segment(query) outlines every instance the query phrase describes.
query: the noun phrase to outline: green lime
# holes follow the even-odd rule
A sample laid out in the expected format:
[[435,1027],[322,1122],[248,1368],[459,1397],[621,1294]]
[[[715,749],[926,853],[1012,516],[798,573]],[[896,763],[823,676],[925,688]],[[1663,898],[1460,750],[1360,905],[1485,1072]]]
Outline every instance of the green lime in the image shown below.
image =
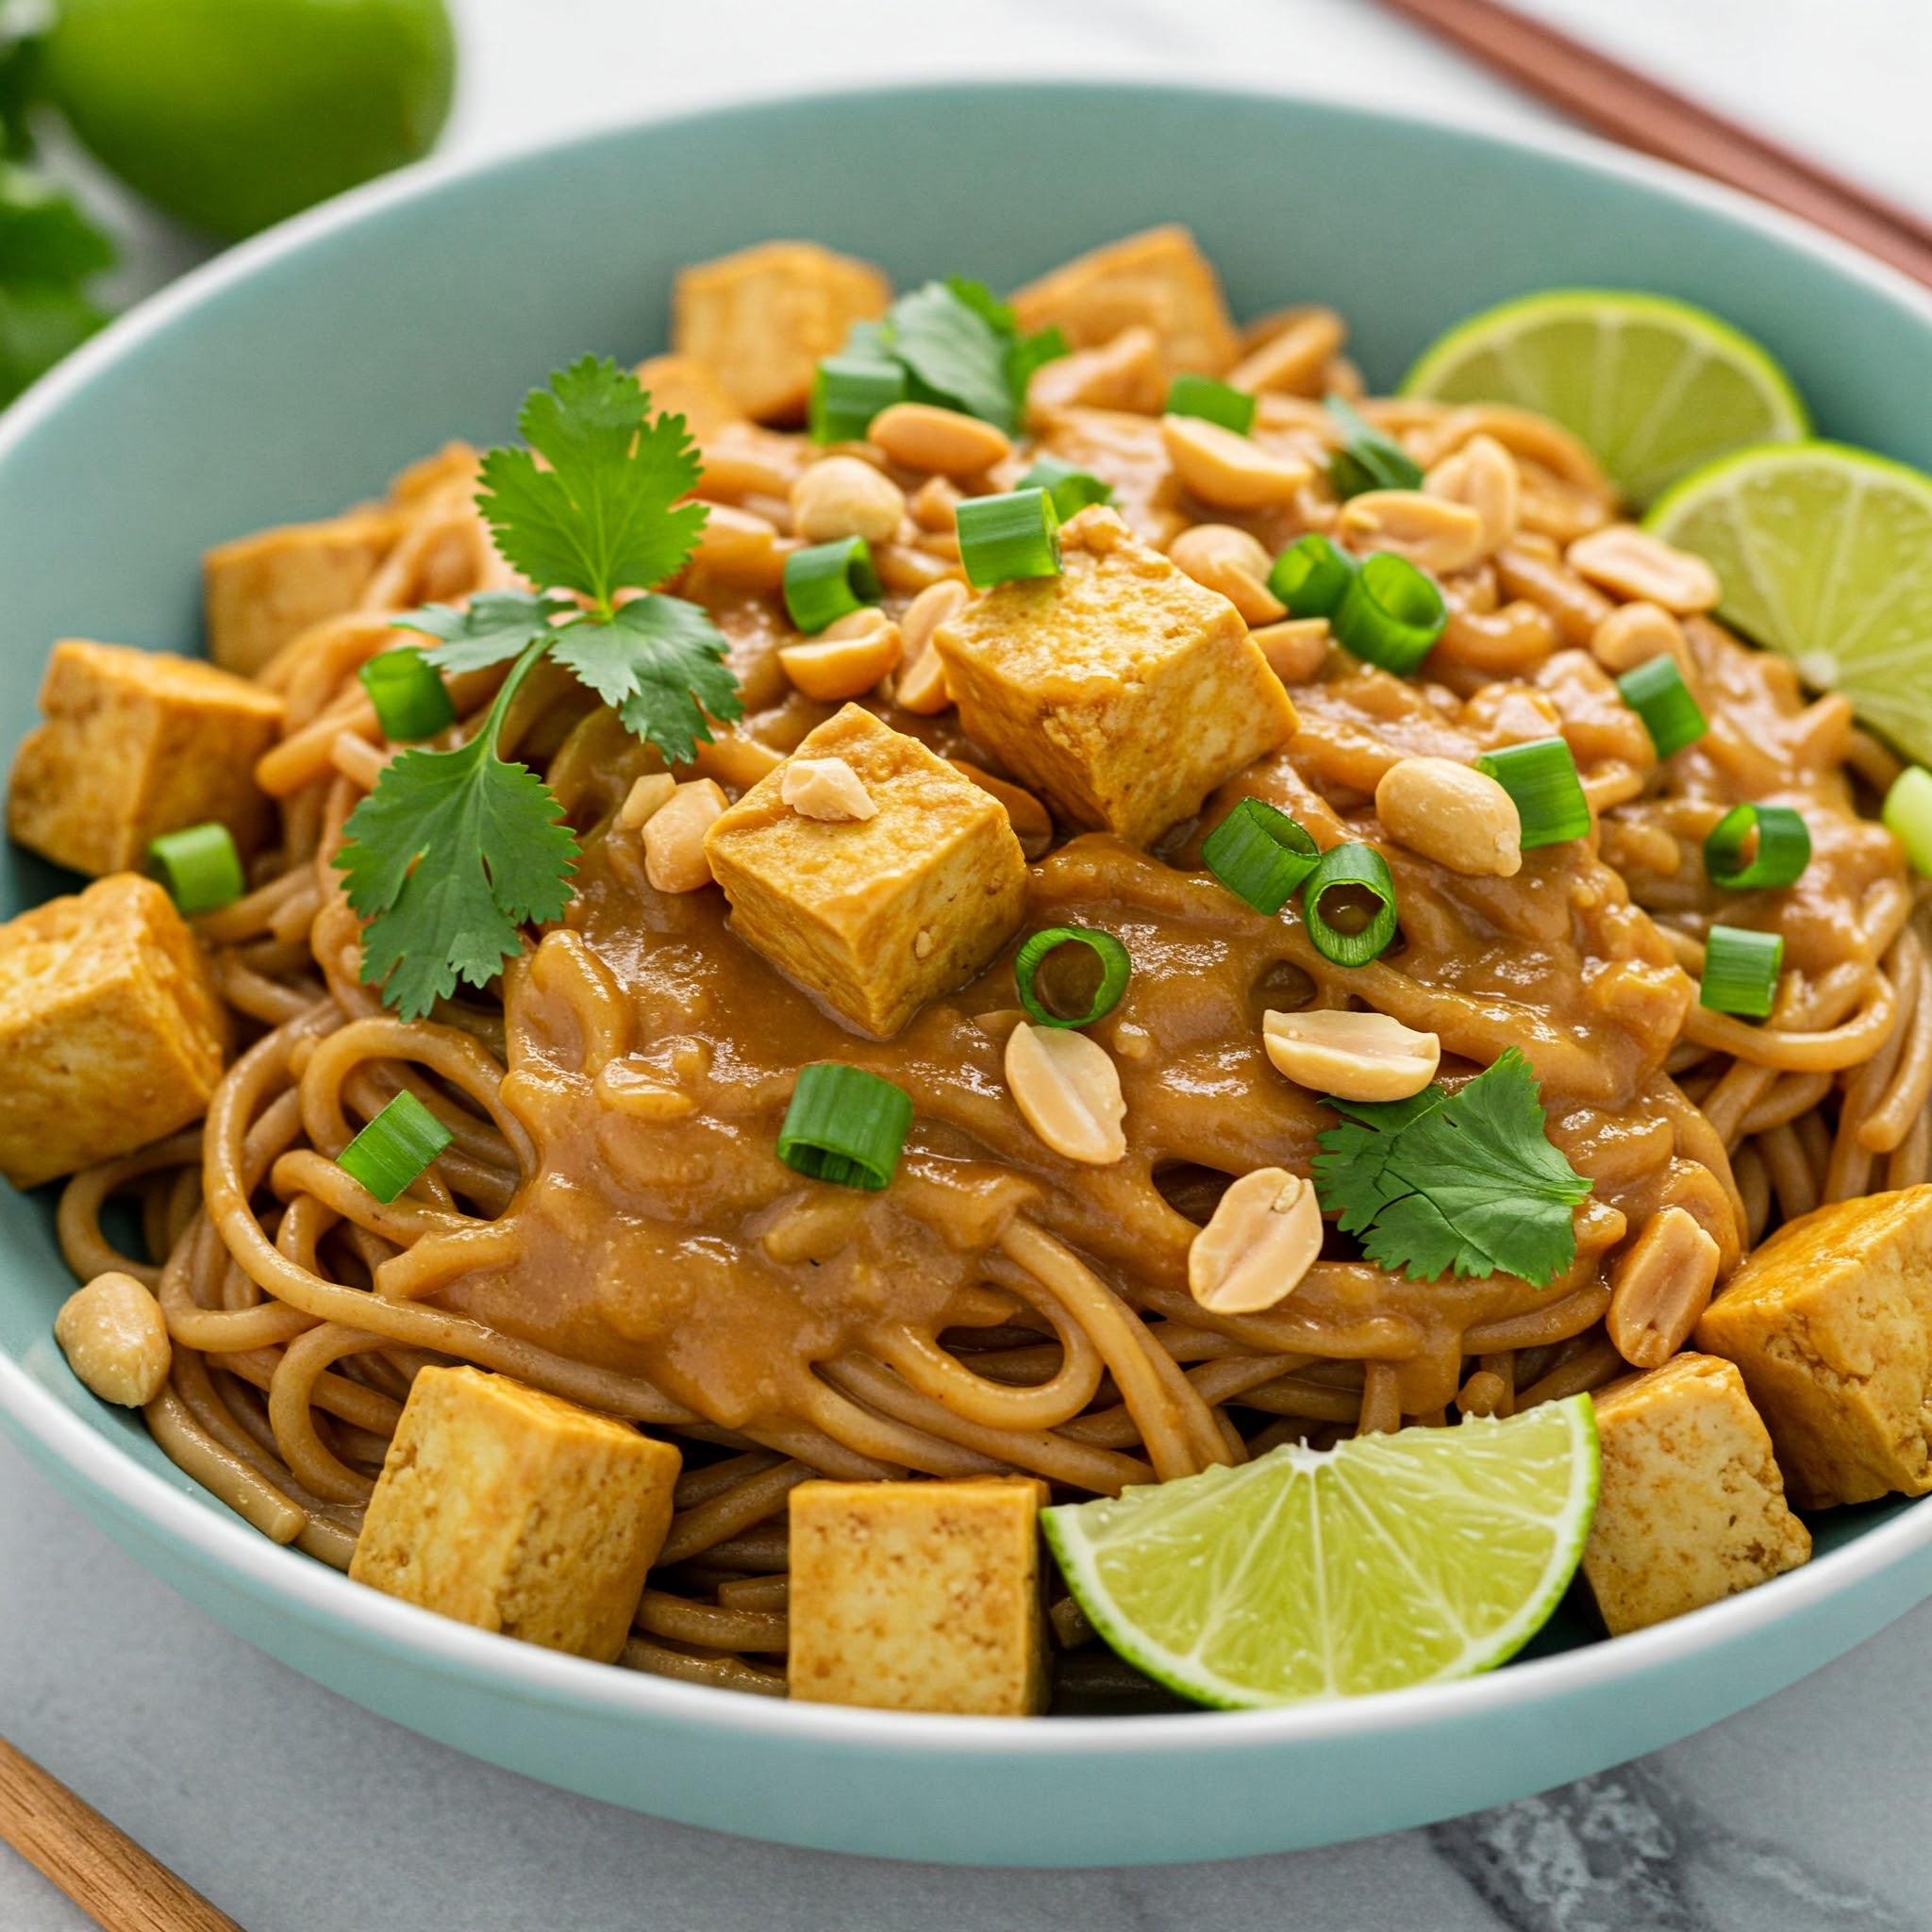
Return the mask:
[[84,144],[136,192],[185,223],[225,238],[245,235],[428,152],[441,127],[451,101],[456,48],[443,0],[62,0],[45,51],[44,86]]
[[1627,500],[1641,507],[1698,466],[1748,444],[1796,440],[1808,434],[1808,412],[1790,379],[1761,346],[1709,312],[1674,299],[1634,291],[1557,289],[1519,298],[1479,312],[1453,327],[1424,352],[1401,384],[1401,393],[1453,402],[1507,402],[1546,414],[1572,431],[1596,455]]
[[1354,1695],[1474,1674],[1507,1660],[1549,1618],[1579,1561],[1598,1494],[1599,1462],[1592,1406],[1584,1395],[1538,1407],[1515,1418],[1354,1438],[1324,1453],[1288,1443],[1250,1463],[1043,1512],[1043,1526],[1071,1590],[1100,1634],[1125,1660],[1182,1695],[1205,1704],[1241,1708]]
[[1828,441],[1745,449],[1689,476],[1654,506],[1644,525],[1666,541],[1704,557],[1717,572],[1724,592],[1718,614],[1758,643],[1789,657],[1812,688],[1844,691],[1862,719],[1917,759],[1932,756],[1932,476],[1864,451]]

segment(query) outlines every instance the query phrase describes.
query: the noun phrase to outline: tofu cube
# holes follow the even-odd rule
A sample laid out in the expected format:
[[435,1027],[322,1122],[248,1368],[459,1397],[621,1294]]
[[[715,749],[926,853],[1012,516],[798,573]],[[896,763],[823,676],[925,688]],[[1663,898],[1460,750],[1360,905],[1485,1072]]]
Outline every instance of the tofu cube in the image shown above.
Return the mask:
[[636,377],[648,395],[655,413],[682,415],[689,434],[698,441],[714,436],[727,425],[745,422],[744,414],[709,365],[691,356],[664,355],[647,359],[636,367]]
[[805,416],[817,360],[841,348],[852,322],[877,318],[891,301],[891,284],[874,266],[809,242],[777,240],[680,271],[674,293],[673,352],[707,363],[744,413],[761,421],[796,421]]
[[669,1528],[681,1457],[676,1448],[630,1425],[498,1375],[465,1367],[426,1367],[417,1375],[366,1515],[349,1572],[357,1581],[468,1624],[599,1661],[614,1661],[624,1646],[647,1574]]
[[957,1481],[806,1482],[790,1498],[789,1685],[792,1699],[901,1710],[1013,1717],[1036,1714],[1045,1707],[1046,1678],[1037,1518],[1048,1492],[1030,1477]]
[[1595,1406],[1602,1457],[1602,1488],[1583,1561],[1584,1573],[1612,1635],[1646,1627],[1747,1589],[1808,1560],[1809,1533],[1790,1509],[1771,1440],[1734,1365],[1711,1356],[1684,1354],[1647,1373],[1627,1378],[1596,1394]]
[[1009,300],[1023,329],[1033,331],[1058,325],[1074,349],[1096,348],[1137,324],[1151,326],[1159,338],[1166,372],[1185,371],[1222,375],[1239,354],[1239,338],[1227,312],[1217,275],[1186,227],[1169,224],[1141,232],[1078,257],[1015,292]]
[[784,801],[785,764],[773,771],[711,824],[705,841],[712,873],[731,903],[736,934],[857,1027],[881,1040],[896,1033],[926,1001],[967,984],[1008,939],[1023,918],[1026,866],[1005,806],[917,741],[891,729],[858,705],[848,705],[798,744],[797,759],[841,759],[855,772],[875,808],[871,818],[828,820],[809,816]]
[[17,841],[71,869],[97,876],[144,867],[149,841],[161,834],[216,819],[226,825],[244,855],[260,845],[270,826],[270,802],[255,782],[254,763],[278,738],[284,707],[274,693],[196,659],[70,639],[54,646],[39,697],[44,720],[24,739],[12,768],[8,827]]
[[994,752],[1064,820],[1143,844],[1195,809],[1216,786],[1288,739],[1297,725],[1295,709],[1232,603],[1197,584],[1158,552],[1135,541],[1114,510],[1095,506],[1063,526],[1061,575],[1001,584],[939,629],[934,638],[966,733]]
[[1916,1496],[1932,1489],[1932,1444],[1928,1444],[1927,1405],[1932,1403],[1932,1184],[1826,1206],[1790,1224],[1753,1254],[1706,1310],[1696,1328],[1696,1346],[1735,1362],[1765,1423],[1798,1507],[1807,1508],[1871,1500],[1894,1491]]
[[398,534],[400,524],[395,513],[376,508],[325,521],[275,527],[216,546],[203,558],[206,615],[210,658],[224,669],[250,677],[260,672],[285,644],[318,622],[355,608]]
[[0,1173],[22,1189],[133,1151],[200,1118],[222,1074],[228,1041],[226,1019],[193,934],[158,883],[122,873],[0,924],[0,1056],[8,1074],[0,1088]]

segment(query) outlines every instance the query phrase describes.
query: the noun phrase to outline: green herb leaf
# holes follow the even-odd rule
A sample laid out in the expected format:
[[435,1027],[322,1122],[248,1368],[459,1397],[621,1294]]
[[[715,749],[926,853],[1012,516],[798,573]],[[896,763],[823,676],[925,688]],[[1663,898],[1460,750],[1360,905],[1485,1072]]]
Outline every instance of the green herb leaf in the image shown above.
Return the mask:
[[1573,1263],[1576,1249],[1571,1210],[1592,1191],[1547,1138],[1539,1085],[1521,1050],[1512,1049],[1453,1094],[1439,1084],[1407,1100],[1377,1104],[1328,1099],[1345,1124],[1321,1135],[1313,1171],[1319,1198],[1344,1232],[1360,1234],[1368,1259],[1420,1279],[1510,1273],[1541,1288]]
[[464,608],[433,603],[394,620],[395,627],[415,630],[440,641],[432,660],[440,671],[452,675],[483,669],[516,657],[532,642],[553,632],[552,619],[576,608],[568,600],[520,591],[477,592]]
[[1331,393],[1324,407],[1343,431],[1346,441],[1329,458],[1329,478],[1337,496],[1345,499],[1375,490],[1415,490],[1421,487],[1424,473],[1399,442],[1371,426],[1344,397]]
[[541,469],[529,450],[498,448],[484,458],[479,504],[505,558],[540,587],[575,589],[592,599],[599,614],[608,618],[620,589],[647,589],[676,573],[704,530],[707,512],[699,503],[672,507],[698,485],[700,459],[680,415],[649,416],[649,399],[632,375],[608,358],[585,356],[527,399],[518,422],[525,439],[550,465]]
[[31,34],[20,34],[9,29],[8,23],[15,9],[0,3],[0,159],[25,160],[33,158],[34,142],[27,113],[40,97],[43,42]]
[[71,195],[42,176],[18,166],[0,165],[0,279],[10,285],[25,283],[75,284],[114,265],[116,251],[105,234],[86,216]]
[[1022,335],[1012,310],[980,283],[958,277],[928,283],[897,299],[880,325],[858,324],[847,338],[845,355],[890,356],[908,371],[915,397],[982,418],[1011,433],[1018,424],[1031,375],[1041,364],[1067,352],[1065,341],[1057,327],[1029,336]]
[[77,292],[53,286],[26,284],[12,288],[0,282],[0,405],[11,399],[104,325],[106,316]]
[[698,743],[712,741],[705,713],[728,724],[743,713],[736,678],[724,663],[729,644],[699,606],[657,592],[620,606],[609,623],[578,620],[557,632],[552,654],[618,712],[627,730],[656,746],[671,763],[689,763]]

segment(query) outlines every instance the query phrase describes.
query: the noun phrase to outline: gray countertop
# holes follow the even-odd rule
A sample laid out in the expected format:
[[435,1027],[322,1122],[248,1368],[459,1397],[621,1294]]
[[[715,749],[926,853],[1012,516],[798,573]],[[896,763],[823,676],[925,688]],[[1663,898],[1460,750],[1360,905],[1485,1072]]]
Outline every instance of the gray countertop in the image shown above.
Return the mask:
[[[934,1868],[790,1851],[624,1814],[462,1757],[334,1697],[236,1640],[120,1555],[0,1441],[0,1728],[254,1932],[867,1932],[927,1926],[960,1932],[1295,1924],[1306,1932],[1883,1932],[1932,1926],[1932,1849],[1924,1799],[1932,1708],[1932,1606],[1767,1704],[1635,1766],[1449,1825],[1324,1851],[1219,1865],[1049,1874]],[[1525,127],[1544,117],[1360,0],[962,0],[913,9],[903,0],[454,0],[465,34],[466,75],[445,152],[472,157],[623,117],[799,87],[938,75],[1156,73],[1335,92]],[[1921,206],[1932,207],[1932,125],[1922,105],[1932,66],[1932,10],[1920,0],[1553,0],[1541,8]],[[0,1929],[63,1932],[90,1922],[0,1846]],[[141,292],[193,258],[192,246],[123,210],[124,293]]]

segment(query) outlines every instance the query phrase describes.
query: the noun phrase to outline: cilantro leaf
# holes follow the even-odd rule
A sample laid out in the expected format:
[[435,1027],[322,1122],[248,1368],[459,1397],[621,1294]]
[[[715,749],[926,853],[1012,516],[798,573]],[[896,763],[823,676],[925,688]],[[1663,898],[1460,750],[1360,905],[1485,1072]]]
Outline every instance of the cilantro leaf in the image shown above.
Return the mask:
[[[703,530],[707,512],[698,503],[672,507],[698,485],[700,461],[681,416],[649,414],[649,399],[631,374],[610,359],[588,356],[553,375],[550,388],[530,392],[518,424],[531,449],[494,448],[484,458],[479,504],[506,560],[540,586],[579,590],[608,618],[621,589],[648,589],[679,570]],[[530,450],[544,457],[549,468],[540,468]]]
[[460,980],[485,986],[521,948],[520,925],[560,918],[571,897],[577,844],[548,786],[525,765],[500,758],[494,745],[508,701],[545,646],[534,642],[504,685],[482,729],[471,742],[453,751],[406,750],[387,764],[375,789],[351,814],[335,863],[344,875],[349,905],[365,921],[362,974],[405,1019],[421,1018]]
[[1575,1241],[1571,1210],[1592,1191],[1547,1138],[1538,1082],[1522,1052],[1513,1048],[1454,1094],[1437,1085],[1406,1101],[1377,1104],[1329,1099],[1345,1123],[1321,1135],[1313,1169],[1318,1196],[1344,1231],[1361,1234],[1367,1258],[1418,1279],[1508,1273],[1543,1287],[1574,1260]]
[[1013,432],[1024,405],[1026,385],[1035,368],[1067,351],[1065,341],[1057,328],[1024,337],[1012,309],[978,282],[955,276],[943,283],[930,282],[899,298],[879,325],[855,325],[845,353],[891,356],[908,371],[916,398],[961,410]]
[[569,600],[519,591],[476,592],[464,609],[434,603],[393,621],[397,627],[418,631],[440,641],[432,659],[439,670],[451,675],[478,670],[516,657],[532,642],[552,633],[552,619],[576,608]]
[[727,724],[743,713],[736,678],[724,662],[730,646],[701,607],[663,593],[651,593],[622,605],[608,623],[579,620],[558,631],[551,654],[618,712],[627,730],[656,746],[670,763],[689,763],[698,742],[712,741],[705,712]]

